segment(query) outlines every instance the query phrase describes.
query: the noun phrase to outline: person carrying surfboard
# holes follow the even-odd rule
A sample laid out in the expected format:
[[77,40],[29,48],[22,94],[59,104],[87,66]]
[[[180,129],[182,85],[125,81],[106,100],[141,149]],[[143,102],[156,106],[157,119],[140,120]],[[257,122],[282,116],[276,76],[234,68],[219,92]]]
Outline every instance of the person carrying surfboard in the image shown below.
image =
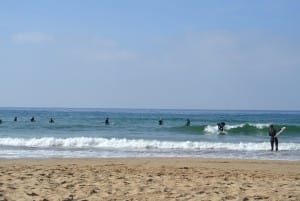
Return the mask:
[[284,131],[286,127],[283,127],[278,131],[277,132],[272,124],[269,127],[270,145],[271,143],[271,151],[273,151],[274,145],[275,142],[275,148],[277,152],[278,150],[278,135]]
[[271,124],[269,127],[270,145],[271,143],[271,150],[272,152],[274,147],[274,143],[275,141],[276,151],[278,151],[278,138],[276,137],[275,136],[277,132],[276,131],[273,125]]

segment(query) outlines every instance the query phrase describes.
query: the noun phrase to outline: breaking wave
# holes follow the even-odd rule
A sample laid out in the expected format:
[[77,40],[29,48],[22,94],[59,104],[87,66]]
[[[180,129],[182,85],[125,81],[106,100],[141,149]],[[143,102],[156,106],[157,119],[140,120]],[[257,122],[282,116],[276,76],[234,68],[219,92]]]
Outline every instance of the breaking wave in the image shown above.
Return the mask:
[[[170,141],[148,140],[137,139],[115,138],[96,138],[84,137],[64,138],[44,137],[42,138],[0,138],[0,146],[16,147],[41,148],[101,148],[124,149],[168,149],[191,150],[196,150],[219,149],[249,151],[265,150],[269,150],[269,142],[254,143],[250,142],[246,143],[208,142],[188,141]],[[280,143],[280,150],[300,150],[300,143]]]
[[[257,124],[251,123],[241,123],[243,124],[229,125],[225,125],[224,130],[225,133],[234,133],[249,134],[253,133],[257,134],[262,133],[266,134],[268,132],[268,128],[270,124],[266,124],[258,123]],[[184,131],[191,132],[209,134],[217,134],[218,132],[218,126],[216,125],[204,125],[198,126],[194,125],[196,126],[187,127],[183,127],[179,128],[180,131]],[[280,130],[279,129],[284,126],[286,127],[285,133],[300,133],[300,126],[292,125],[276,125],[276,129]]]

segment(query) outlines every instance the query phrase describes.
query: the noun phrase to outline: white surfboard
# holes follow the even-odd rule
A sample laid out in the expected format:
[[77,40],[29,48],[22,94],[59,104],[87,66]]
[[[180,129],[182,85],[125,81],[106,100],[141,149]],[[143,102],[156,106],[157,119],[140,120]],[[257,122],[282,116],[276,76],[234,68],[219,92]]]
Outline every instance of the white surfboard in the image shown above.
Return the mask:
[[283,127],[276,133],[275,137],[278,137],[286,128],[287,127]]
[[218,132],[219,135],[226,135],[226,132],[222,131]]

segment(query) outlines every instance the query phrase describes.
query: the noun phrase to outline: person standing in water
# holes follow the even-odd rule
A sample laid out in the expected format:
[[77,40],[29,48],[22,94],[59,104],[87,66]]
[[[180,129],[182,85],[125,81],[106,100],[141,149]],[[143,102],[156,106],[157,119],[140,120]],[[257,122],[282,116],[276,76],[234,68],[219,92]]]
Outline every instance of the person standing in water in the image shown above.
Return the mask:
[[269,127],[270,145],[271,143],[271,150],[272,152],[274,148],[274,144],[275,142],[276,151],[278,151],[278,139],[279,138],[275,137],[277,133],[277,132],[272,124],[269,126]]
[[219,133],[220,132],[223,132],[224,131],[225,123],[226,122],[222,122],[217,124],[218,128]]
[[35,120],[34,115],[30,120],[31,122],[35,122]]
[[105,120],[105,125],[109,125],[110,123],[109,122],[109,118],[107,116]]
[[191,119],[187,119],[186,122],[186,126],[190,126],[191,121],[189,120]]
[[15,122],[19,121],[17,120],[17,116],[14,117],[14,122]]
[[163,119],[161,117],[158,122],[159,125],[163,125]]
[[54,119],[52,118],[50,118],[49,123],[54,123]]

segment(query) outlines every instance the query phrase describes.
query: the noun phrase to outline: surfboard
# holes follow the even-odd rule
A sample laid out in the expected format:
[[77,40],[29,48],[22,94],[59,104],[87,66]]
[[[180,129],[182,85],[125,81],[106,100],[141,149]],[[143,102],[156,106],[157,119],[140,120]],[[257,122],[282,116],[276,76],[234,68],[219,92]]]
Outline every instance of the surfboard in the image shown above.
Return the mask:
[[286,128],[287,127],[283,127],[276,133],[275,137],[278,137]]
[[226,135],[226,132],[225,131],[221,131],[217,133],[220,135]]

